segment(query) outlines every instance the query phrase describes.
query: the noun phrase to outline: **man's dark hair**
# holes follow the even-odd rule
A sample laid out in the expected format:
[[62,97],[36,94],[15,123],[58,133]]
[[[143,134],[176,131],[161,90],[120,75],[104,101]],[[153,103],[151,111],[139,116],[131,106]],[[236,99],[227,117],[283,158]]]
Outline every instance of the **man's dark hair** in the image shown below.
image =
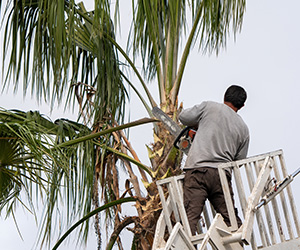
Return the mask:
[[242,108],[247,98],[247,94],[245,90],[241,87],[236,85],[231,85],[226,91],[224,95],[224,102],[229,102],[235,107],[238,109]]

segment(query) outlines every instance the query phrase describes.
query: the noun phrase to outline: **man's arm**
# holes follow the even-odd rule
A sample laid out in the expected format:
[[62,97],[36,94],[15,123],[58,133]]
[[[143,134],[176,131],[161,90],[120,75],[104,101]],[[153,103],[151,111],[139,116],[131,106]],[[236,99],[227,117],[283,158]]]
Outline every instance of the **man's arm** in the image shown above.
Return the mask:
[[207,102],[202,102],[201,104],[193,106],[192,108],[185,109],[181,111],[181,112],[179,115],[179,119],[183,125],[189,126],[190,127],[197,128],[200,120],[201,120],[202,115]]
[[247,156],[249,144],[249,135],[241,145],[239,148],[239,149],[235,157],[235,160],[238,160],[245,159]]

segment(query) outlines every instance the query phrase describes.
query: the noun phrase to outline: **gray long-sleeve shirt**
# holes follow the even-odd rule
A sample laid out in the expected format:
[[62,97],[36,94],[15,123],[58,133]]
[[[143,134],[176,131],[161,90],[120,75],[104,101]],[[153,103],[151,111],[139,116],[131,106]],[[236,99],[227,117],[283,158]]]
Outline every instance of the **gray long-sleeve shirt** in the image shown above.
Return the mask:
[[211,167],[216,167],[221,163],[233,161],[246,158],[249,144],[249,131],[247,126],[239,115],[227,105],[210,101],[208,101],[184,110],[179,114],[179,119],[184,125],[192,127],[198,127],[198,129],[191,147],[185,164],[184,169],[188,169],[202,167],[206,166]]

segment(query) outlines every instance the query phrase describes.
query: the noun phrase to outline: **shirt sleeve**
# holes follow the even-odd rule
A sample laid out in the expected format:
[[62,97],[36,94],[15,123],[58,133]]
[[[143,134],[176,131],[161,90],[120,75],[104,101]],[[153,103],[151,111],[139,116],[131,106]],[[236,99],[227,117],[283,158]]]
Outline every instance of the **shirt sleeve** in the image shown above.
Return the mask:
[[190,108],[182,110],[179,116],[179,119],[183,125],[189,126],[192,127],[198,127],[199,122],[201,119],[206,106],[207,102],[201,102],[203,103],[194,106]]
[[239,148],[239,149],[235,158],[235,160],[238,160],[245,159],[247,156],[249,144],[249,135],[241,145]]

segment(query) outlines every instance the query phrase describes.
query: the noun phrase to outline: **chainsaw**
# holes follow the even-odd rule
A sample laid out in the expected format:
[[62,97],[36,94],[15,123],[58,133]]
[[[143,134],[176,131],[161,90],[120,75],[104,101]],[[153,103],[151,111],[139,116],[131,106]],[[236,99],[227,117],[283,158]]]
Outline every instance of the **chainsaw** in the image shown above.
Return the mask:
[[174,121],[164,112],[159,108],[155,106],[152,110],[153,115],[162,122],[169,132],[176,138],[173,144],[176,148],[182,151],[187,155],[190,148],[197,130],[195,130],[189,127],[186,127],[183,129]]

